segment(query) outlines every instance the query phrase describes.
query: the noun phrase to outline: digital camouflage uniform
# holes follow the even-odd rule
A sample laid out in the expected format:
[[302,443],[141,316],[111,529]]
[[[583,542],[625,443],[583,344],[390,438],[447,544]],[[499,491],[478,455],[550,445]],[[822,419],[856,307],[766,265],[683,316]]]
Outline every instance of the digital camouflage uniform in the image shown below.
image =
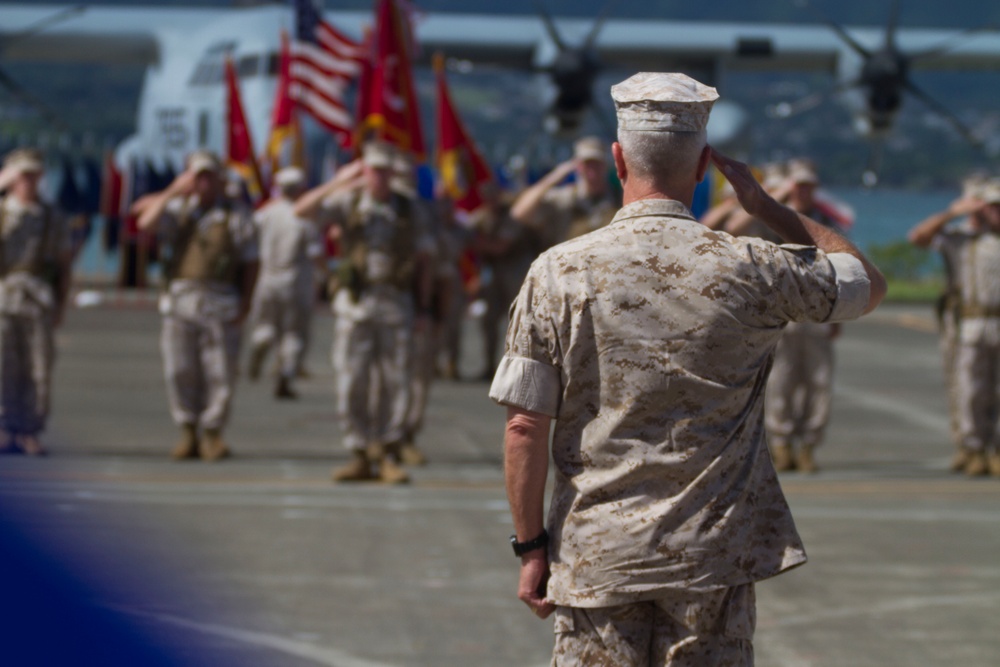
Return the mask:
[[390,202],[376,202],[367,193],[347,192],[328,198],[323,204],[325,216],[342,228],[339,286],[334,296],[335,331],[332,356],[335,370],[337,414],[341,423],[345,448],[362,453],[370,442],[393,446],[404,440],[407,412],[410,403],[411,337],[414,312],[413,298],[414,264],[418,252],[433,252],[433,246],[426,233],[427,223],[421,217],[423,209],[395,192]]
[[766,448],[763,420],[764,388],[773,352],[787,321],[837,321],[859,316],[868,303],[869,282],[862,264],[849,254],[826,254],[812,247],[786,246],[711,231],[696,222],[683,204],[668,200],[646,199],[626,205],[605,228],[547,251],[534,263],[515,303],[503,358],[489,395],[497,402],[555,418],[552,445],[555,483],[548,516],[550,578],[546,595],[557,607],[555,664],[644,664],[623,659],[585,659],[596,640],[585,626],[592,623],[605,645],[624,643],[648,651],[648,638],[630,639],[629,625],[642,615],[666,618],[652,651],[684,665],[750,664],[753,617],[753,583],[805,562],[806,556]]
[[491,378],[499,360],[501,323],[505,319],[532,262],[539,253],[539,245],[536,234],[530,229],[518,223],[509,216],[509,207],[502,207],[497,211],[481,210],[473,222],[477,232],[489,239],[509,244],[507,250],[499,255],[483,255],[484,269],[488,269],[489,281],[484,286],[483,298],[486,302],[486,310],[482,319],[485,358],[487,371]]
[[235,386],[242,325],[238,320],[241,304],[241,270],[258,261],[258,247],[255,226],[247,209],[240,204],[222,199],[206,211],[197,207],[197,198],[177,197],[169,202],[158,227],[168,280],[161,302],[163,325],[161,341],[168,395],[172,417],[179,426],[219,431],[226,426]]
[[54,318],[58,308],[51,271],[71,253],[71,240],[66,220],[49,206],[41,203],[23,203],[11,194],[0,201],[0,429],[10,434],[33,436],[44,430],[49,412],[51,393],[51,377],[55,354],[54,343]]
[[277,344],[280,374],[286,382],[295,377],[302,364],[308,338],[315,290],[315,263],[323,251],[321,240],[314,224],[294,215],[294,203],[283,196],[266,205],[255,216],[260,242],[260,271],[254,293],[252,313],[251,341],[256,362],[273,345]]
[[[811,451],[821,443],[829,422],[833,395],[834,349],[833,339],[834,327],[829,323],[789,323],[776,348],[765,399],[765,423],[772,451],[782,449],[789,453],[796,444],[800,449],[800,458],[805,452],[805,461],[811,462]],[[834,223],[816,210],[806,214],[816,221],[834,228]]]
[[934,246],[955,269],[958,292],[957,312],[959,316],[954,362],[954,394],[962,447],[973,452],[996,451],[998,446],[997,421],[1000,410],[998,391],[1000,384],[1000,235],[986,231],[979,231],[967,224],[947,228],[934,239]]
[[610,191],[598,196],[588,196],[584,190],[582,183],[577,182],[553,188],[544,194],[539,205],[532,215],[530,226],[539,237],[542,250],[601,228],[605,226],[611,221],[618,209],[618,204]]

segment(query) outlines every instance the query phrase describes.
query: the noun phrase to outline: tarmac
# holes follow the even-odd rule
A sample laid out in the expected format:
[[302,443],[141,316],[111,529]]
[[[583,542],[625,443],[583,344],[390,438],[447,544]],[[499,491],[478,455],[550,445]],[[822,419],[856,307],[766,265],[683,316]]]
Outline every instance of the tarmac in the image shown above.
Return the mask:
[[[159,354],[159,317],[149,303],[140,300],[73,310],[60,334],[48,458],[0,457],[0,512],[8,516],[7,538],[17,535],[79,585],[83,603],[105,611],[186,665],[378,667],[413,666],[540,666],[549,664],[553,622],[536,619],[515,597],[518,563],[507,542],[511,529],[501,472],[503,411],[489,401],[485,382],[439,382],[434,387],[422,444],[431,461],[405,487],[333,485],[329,469],[347,460],[334,420],[329,315],[318,310],[309,360],[310,378],[299,383],[300,400],[275,402],[270,380],[239,384],[229,436],[235,456],[221,463],[171,462],[167,455],[177,435],[168,415]],[[848,325],[837,345],[836,397],[828,440],[818,452],[819,475],[786,474],[781,479],[810,558],[805,566],[758,585],[757,664],[763,667],[821,667],[961,664],[966,667],[992,667],[1000,662],[1000,510],[1000,479],[967,479],[947,472],[950,447],[937,337],[929,308],[886,305],[865,320]],[[470,321],[460,370],[468,377],[480,374],[478,331]],[[8,596],[5,614],[17,614]]]

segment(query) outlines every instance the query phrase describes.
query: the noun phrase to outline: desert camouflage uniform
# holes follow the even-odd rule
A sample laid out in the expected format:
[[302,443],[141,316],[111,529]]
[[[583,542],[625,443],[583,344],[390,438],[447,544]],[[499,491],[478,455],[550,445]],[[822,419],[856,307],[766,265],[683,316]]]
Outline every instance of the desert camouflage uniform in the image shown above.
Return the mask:
[[301,367],[308,337],[315,290],[314,264],[323,252],[322,243],[315,226],[310,222],[294,215],[294,202],[286,198],[280,198],[268,204],[255,215],[260,241],[260,272],[255,289],[251,319],[251,342],[253,346],[267,348],[277,342],[281,376],[293,378]]
[[613,218],[618,209],[618,205],[610,191],[596,197],[587,196],[581,183],[572,183],[554,188],[545,193],[539,205],[532,215],[530,227],[538,234],[543,250],[558,244],[606,226]]
[[[242,324],[237,321],[241,304],[240,286],[237,282],[238,267],[258,262],[258,247],[255,226],[247,209],[238,203],[220,202],[207,210],[197,210],[196,198],[174,198],[169,202],[159,226],[161,245],[167,257],[176,259],[181,268],[170,281],[160,303],[163,322],[161,342],[171,414],[177,425],[198,426],[207,430],[222,430],[227,422],[236,379]],[[211,247],[221,243],[225,249],[212,259],[184,262],[185,248],[178,247],[182,240],[182,223],[196,225],[186,248],[194,246]],[[224,279],[210,277],[218,270],[231,276]],[[216,262],[227,264],[219,267],[203,266]],[[204,256],[211,257],[215,250],[204,250]]]
[[1000,234],[977,231],[967,224],[945,230],[935,238],[934,245],[946,257],[946,261],[956,269],[956,281],[959,293],[959,319],[954,362],[954,380],[955,398],[962,446],[974,452],[997,447],[998,391],[1000,384]]
[[394,277],[403,258],[395,257],[396,234],[407,233],[413,240],[412,259],[418,252],[433,253],[433,242],[427,234],[428,224],[422,217],[423,208],[415,205],[410,208],[409,230],[403,230],[399,220],[402,195],[396,195],[390,203],[375,202],[367,193],[346,192],[335,195],[323,202],[324,215],[333,223],[345,227],[354,215],[360,216],[361,233],[367,248],[365,266],[357,267],[366,286],[354,295],[348,285],[341,285],[333,297],[333,309],[335,319],[332,357],[336,375],[336,408],[342,427],[344,446],[349,450],[363,452],[369,443],[394,444],[404,440],[407,413],[411,397],[410,379],[414,310],[412,285],[395,285]]
[[[775,351],[773,366],[768,382],[765,400],[765,424],[772,449],[790,446],[793,442],[810,451],[821,443],[829,422],[833,393],[834,349],[833,341],[834,327],[829,323],[789,323]],[[817,211],[807,213],[812,219],[833,228],[834,223]]]
[[[803,563],[807,559],[766,449],[763,422],[763,393],[773,351],[788,321],[830,321],[859,317],[868,301],[869,282],[862,264],[851,256],[730,236],[705,229],[679,202],[649,199],[626,205],[608,227],[545,252],[533,265],[515,304],[505,352],[489,395],[497,402],[556,418],[552,447],[556,479],[547,522],[551,573],[546,596],[559,606],[587,609],[635,605],[648,611],[608,611],[611,616],[648,613],[651,600],[671,614],[695,594],[721,593],[735,602],[724,615],[733,619],[735,639],[750,640],[752,617],[739,611],[750,592],[739,588]],[[687,608],[683,625],[667,642],[680,645],[690,633],[718,632],[721,622],[711,595]]]
[[486,368],[491,377],[495,371],[499,355],[500,325],[507,314],[539,249],[537,238],[533,231],[511,219],[508,207],[503,207],[499,212],[482,211],[473,222],[477,232],[486,237],[511,244],[506,252],[498,256],[484,256],[484,268],[488,270],[490,279],[484,286],[483,296],[487,307],[482,319]]
[[0,325],[0,429],[12,434],[35,435],[44,430],[49,412],[51,391],[51,375],[55,354],[53,332],[56,309],[56,294],[45,273],[45,267],[56,265],[71,253],[71,240],[66,220],[47,205],[38,203],[24,204],[11,194],[0,201]]

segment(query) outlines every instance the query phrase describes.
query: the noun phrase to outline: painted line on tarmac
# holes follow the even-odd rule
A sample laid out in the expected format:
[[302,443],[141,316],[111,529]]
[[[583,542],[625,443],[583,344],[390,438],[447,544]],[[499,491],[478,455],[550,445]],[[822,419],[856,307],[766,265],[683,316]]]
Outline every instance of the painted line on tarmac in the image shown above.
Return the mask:
[[834,387],[834,392],[837,397],[869,409],[891,415],[905,422],[927,429],[936,431],[946,436],[949,431],[949,422],[947,416],[922,409],[906,401],[898,400],[879,392],[870,391],[838,381]]
[[310,660],[329,667],[396,667],[385,663],[377,662],[356,657],[343,651],[327,647],[323,647],[277,635],[214,624],[189,620],[165,614],[147,612],[117,607],[116,610],[130,615],[148,618],[158,622],[178,626],[187,629],[248,644],[269,648],[290,655]]

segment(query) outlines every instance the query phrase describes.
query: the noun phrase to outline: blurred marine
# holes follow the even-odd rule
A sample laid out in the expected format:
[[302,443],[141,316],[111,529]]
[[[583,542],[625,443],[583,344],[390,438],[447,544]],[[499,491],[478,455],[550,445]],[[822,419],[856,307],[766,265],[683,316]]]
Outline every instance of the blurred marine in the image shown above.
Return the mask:
[[0,204],[0,430],[0,450],[38,456],[46,453],[38,437],[45,427],[49,412],[54,354],[54,331],[62,322],[70,281],[72,250],[69,230],[65,218],[39,197],[39,182],[43,173],[42,153],[32,149],[18,149],[7,155],[0,176],[0,191],[5,192]]
[[198,458],[213,462],[231,455],[223,436],[235,388],[242,325],[249,311],[258,268],[258,248],[256,232],[248,207],[227,197],[224,191],[223,168],[217,156],[207,151],[197,151],[189,157],[187,167],[166,189],[151,198],[139,217],[140,229],[157,231],[161,243],[165,286],[161,299],[163,326],[161,342],[171,415],[183,433],[171,455],[177,460]]

